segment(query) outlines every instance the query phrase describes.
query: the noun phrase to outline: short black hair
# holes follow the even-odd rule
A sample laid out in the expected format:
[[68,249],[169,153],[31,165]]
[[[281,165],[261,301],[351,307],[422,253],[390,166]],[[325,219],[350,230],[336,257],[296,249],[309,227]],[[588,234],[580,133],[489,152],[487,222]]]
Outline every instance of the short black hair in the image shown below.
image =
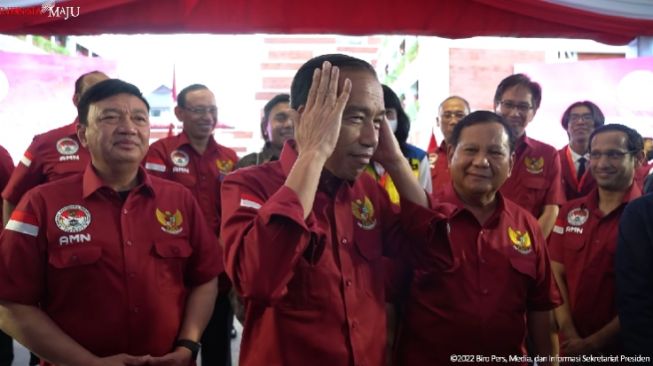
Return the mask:
[[458,145],[459,139],[463,129],[475,125],[486,123],[500,123],[508,136],[509,146],[511,154],[515,149],[516,139],[512,130],[501,115],[491,111],[479,110],[469,114],[460,120],[454,127],[451,138],[451,144],[454,148]]
[[630,154],[634,156],[643,151],[643,139],[641,135],[635,130],[631,128],[621,124],[612,123],[598,127],[592,132],[589,138],[589,150],[591,154],[591,143],[594,137],[598,134],[606,132],[614,131],[623,132],[627,137],[627,148]]
[[308,93],[312,83],[313,74],[315,69],[321,68],[324,62],[328,61],[332,66],[336,66],[341,69],[349,68],[352,69],[367,70],[376,77],[376,73],[372,65],[365,61],[357,58],[342,54],[327,54],[312,58],[305,63],[299,68],[294,77],[291,85],[290,98],[291,108],[297,110],[301,106],[306,104]]
[[503,79],[497,87],[494,98],[494,104],[497,105],[500,103],[504,93],[509,89],[516,86],[521,86],[527,88],[531,92],[533,105],[534,109],[538,109],[540,105],[542,96],[542,90],[540,84],[534,82],[525,74],[520,73],[511,75]]
[[177,98],[177,102],[178,106],[183,107],[181,108],[186,107],[186,97],[188,93],[199,90],[210,90],[205,85],[201,84],[192,84],[182,89],[178,94]]
[[574,108],[581,106],[587,107],[590,111],[594,122],[594,129],[604,125],[605,121],[604,115],[600,108],[597,105],[590,101],[577,101],[569,106],[564,112],[561,118],[561,126],[567,131],[570,118],[571,110]]
[[404,110],[401,102],[398,96],[391,88],[386,85],[382,85],[384,100],[384,107],[388,110],[389,108],[396,110],[397,116],[397,128],[394,134],[401,148],[402,152],[406,153],[407,148],[406,143],[410,129],[410,119]]
[[290,97],[288,93],[283,93],[275,96],[266,103],[263,108],[263,115],[261,121],[260,127],[262,136],[267,143],[270,137],[267,134],[267,125],[270,114],[272,110],[277,104],[282,103],[289,103]]
[[83,90],[84,84],[83,82],[85,77],[94,74],[104,74],[103,72],[96,70],[89,72],[83,74],[76,79],[74,87],[75,88],[74,93],[75,94],[81,94]]
[[88,115],[91,104],[119,94],[129,94],[137,97],[144,102],[149,113],[150,105],[143,96],[140,90],[134,85],[118,79],[107,79],[96,84],[83,93],[77,106],[79,122],[84,125],[88,125]]

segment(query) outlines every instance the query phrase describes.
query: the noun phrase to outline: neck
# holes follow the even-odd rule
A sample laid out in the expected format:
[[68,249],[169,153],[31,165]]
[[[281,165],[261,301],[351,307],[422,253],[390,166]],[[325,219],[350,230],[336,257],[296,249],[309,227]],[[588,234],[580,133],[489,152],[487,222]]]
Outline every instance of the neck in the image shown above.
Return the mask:
[[99,167],[95,164],[93,164],[96,173],[101,179],[104,184],[109,187],[118,192],[130,190],[138,185],[138,178],[139,164],[119,164],[109,167],[110,166]]
[[587,153],[588,147],[587,141],[570,141],[569,146],[576,154],[583,155]]
[[209,142],[210,137],[203,138],[199,139],[188,136],[189,141],[192,148],[201,155],[203,154],[207,147]]
[[494,212],[497,205],[496,192],[492,192],[491,194],[483,195],[479,196],[465,197],[458,195],[463,204],[464,207],[471,212],[482,226],[491,216]]
[[599,208],[604,215],[608,214],[617,208],[622,204],[624,196],[626,195],[626,190],[620,191],[611,191],[603,189],[599,187],[598,189],[599,199]]

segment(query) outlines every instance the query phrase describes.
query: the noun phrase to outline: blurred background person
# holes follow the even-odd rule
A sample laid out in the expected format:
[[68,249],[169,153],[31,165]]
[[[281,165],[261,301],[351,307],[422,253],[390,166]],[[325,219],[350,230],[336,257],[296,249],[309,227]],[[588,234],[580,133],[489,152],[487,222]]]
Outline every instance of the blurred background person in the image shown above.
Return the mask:
[[450,140],[453,129],[460,120],[470,113],[470,107],[468,102],[464,98],[457,96],[450,96],[440,103],[437,120],[437,125],[440,129],[443,135],[443,140],[436,150],[431,163],[432,186],[434,194],[442,192],[445,187],[451,184],[451,177],[449,171],[447,155],[447,145]]

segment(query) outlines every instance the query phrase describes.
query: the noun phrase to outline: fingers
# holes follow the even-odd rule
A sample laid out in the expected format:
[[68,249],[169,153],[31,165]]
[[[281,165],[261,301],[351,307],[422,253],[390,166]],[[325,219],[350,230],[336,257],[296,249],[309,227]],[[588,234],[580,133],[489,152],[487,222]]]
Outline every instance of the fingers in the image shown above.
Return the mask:
[[329,87],[331,82],[332,74],[333,69],[337,69],[338,68],[333,68],[329,62],[325,61],[322,66],[320,79],[319,82],[317,95],[315,100],[316,104],[324,104],[327,99],[328,95]]
[[318,85],[319,85],[321,73],[320,69],[316,68],[314,71],[312,79],[312,83],[308,93],[306,104],[305,108],[308,108],[314,105],[316,97]]
[[[352,87],[351,80],[347,78],[344,82],[341,94],[338,97],[335,105],[335,109],[337,110],[339,115],[343,115],[342,114],[347,103],[349,98]],[[335,83],[337,88],[338,77]],[[334,89],[334,95],[337,93]]]

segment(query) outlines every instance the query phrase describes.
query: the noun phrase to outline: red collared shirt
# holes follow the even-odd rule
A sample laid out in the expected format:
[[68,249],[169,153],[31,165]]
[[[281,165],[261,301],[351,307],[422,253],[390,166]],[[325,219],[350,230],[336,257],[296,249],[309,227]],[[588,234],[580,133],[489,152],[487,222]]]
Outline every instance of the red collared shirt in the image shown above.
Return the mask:
[[[498,193],[496,211],[482,226],[465,207],[449,185],[443,196],[443,201],[455,207],[446,225],[434,225],[430,223],[434,215],[433,211],[422,208],[412,214],[412,218],[404,223],[405,230],[423,251],[417,252],[413,260],[413,273],[396,355],[400,365],[450,365],[450,355],[510,356],[526,354],[525,342],[527,330],[526,317],[528,311],[549,311],[561,303],[560,295],[553,277],[545,243],[537,222],[529,213]],[[473,359],[473,364],[497,364],[495,360]]]
[[542,214],[544,205],[560,205],[565,202],[562,184],[560,159],[556,150],[551,146],[524,135],[517,143],[515,160],[511,175],[500,189],[501,193],[538,218]]
[[7,184],[13,171],[14,171],[14,166],[13,161],[9,153],[4,147],[0,146],[0,190],[4,188]]
[[[386,327],[383,255],[395,255],[403,236],[399,229],[399,218],[385,191],[366,173],[351,183],[343,181],[324,171],[321,178],[312,211],[305,221],[303,217],[303,209],[295,192],[283,185],[298,156],[291,141],[286,144],[278,161],[246,169],[241,169],[227,176],[222,186],[222,206],[223,218],[221,234],[225,246],[227,271],[237,290],[245,299],[245,323],[239,364],[243,366],[348,365],[385,366]],[[409,204],[402,199],[402,207]]]
[[[627,203],[641,195],[639,187],[634,183],[623,199],[623,204],[605,216],[599,208],[598,187],[585,197],[571,201],[562,207],[548,241],[552,260],[563,264],[565,268],[569,303],[574,324],[581,337],[586,337],[596,332],[612,320],[617,314],[615,302],[615,282],[614,261],[620,217]],[[615,343],[604,349],[615,351]]]
[[90,161],[89,153],[80,143],[76,134],[77,120],[70,124],[47,132],[35,137],[17,166],[2,193],[2,197],[13,204],[17,204],[21,197],[29,190],[40,184],[57,180],[83,171]]
[[204,153],[200,155],[191,145],[186,133],[182,131],[179,135],[161,139],[152,144],[145,159],[145,167],[151,174],[181,183],[191,191],[197,200],[208,222],[215,233],[219,233],[220,221],[220,186],[224,176],[233,170],[238,160],[236,153],[232,150],[219,144],[211,137]]
[[210,231],[195,200],[188,190],[176,183],[149,176],[142,168],[139,173],[141,184],[132,190],[124,202],[116,192],[105,186],[89,164],[85,172],[32,189],[19,203],[0,238],[0,299],[40,307],[67,334],[91,352],[100,357],[121,353],[160,356],[172,351],[182,322],[189,289],[212,280],[222,269],[221,252],[215,236]]
[[432,185],[432,191],[435,196],[440,192],[446,189],[451,183],[451,178],[448,165],[447,152],[447,146],[444,139],[435,152],[434,156],[435,160],[431,165]]
[[577,171],[575,163],[572,158],[569,146],[567,145],[557,152],[561,163],[561,171],[562,183],[565,194],[566,200],[569,201],[585,196],[596,187],[596,182],[590,172],[589,165],[589,161],[586,162],[586,170],[579,183],[577,176]]

